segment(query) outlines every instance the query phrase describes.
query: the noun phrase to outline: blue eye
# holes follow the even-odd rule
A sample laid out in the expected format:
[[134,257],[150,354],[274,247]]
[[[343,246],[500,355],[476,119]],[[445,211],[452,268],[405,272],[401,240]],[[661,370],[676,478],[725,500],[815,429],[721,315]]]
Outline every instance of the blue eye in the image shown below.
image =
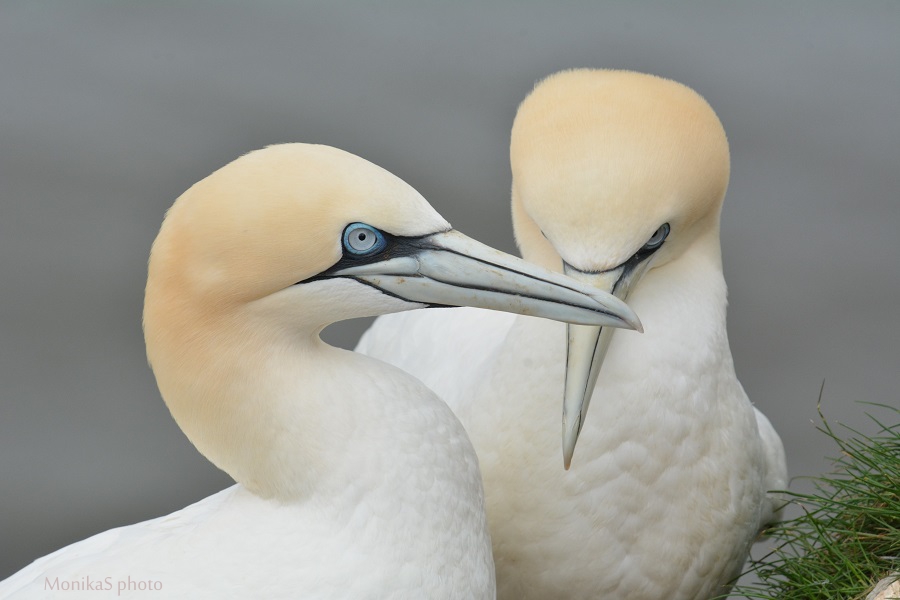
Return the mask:
[[648,242],[644,245],[643,250],[654,250],[661,246],[669,234],[670,228],[669,223],[665,223],[657,229]]
[[383,249],[386,244],[385,238],[381,232],[370,226],[363,223],[352,223],[346,227],[343,236],[343,246],[346,251],[355,255],[371,255]]

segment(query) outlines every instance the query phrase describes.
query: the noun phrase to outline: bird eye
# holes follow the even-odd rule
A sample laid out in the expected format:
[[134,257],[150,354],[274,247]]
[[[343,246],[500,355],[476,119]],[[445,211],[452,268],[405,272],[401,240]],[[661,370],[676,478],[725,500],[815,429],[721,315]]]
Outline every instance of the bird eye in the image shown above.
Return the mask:
[[668,223],[663,223],[655,232],[648,241],[643,248],[645,250],[654,250],[660,247],[667,237],[670,231],[670,227]]
[[356,255],[370,255],[383,249],[386,243],[383,234],[374,228],[363,223],[354,223],[347,226],[343,235],[343,247],[350,253]]

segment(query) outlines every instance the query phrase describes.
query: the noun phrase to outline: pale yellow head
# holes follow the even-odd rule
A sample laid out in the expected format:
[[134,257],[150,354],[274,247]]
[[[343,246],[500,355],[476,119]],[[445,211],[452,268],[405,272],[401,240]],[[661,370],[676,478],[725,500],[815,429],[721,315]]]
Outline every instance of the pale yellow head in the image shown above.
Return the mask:
[[640,249],[663,223],[670,223],[671,233],[653,262],[656,267],[683,252],[697,238],[708,233],[717,235],[720,209],[729,178],[729,153],[726,137],[720,121],[705,100],[685,85],[655,76],[626,71],[580,69],[557,73],[541,81],[520,106],[512,129],[511,148],[513,218],[517,242],[526,258],[552,268],[560,268],[559,254],[568,263],[583,271],[604,271],[618,266]]
[[283,144],[252,152],[226,165],[188,189],[169,210],[151,254],[148,285],[148,311],[159,307],[157,293],[168,297],[162,309],[171,313],[170,301],[185,306],[193,304],[205,312],[225,311],[264,297],[323,271],[341,259],[341,232],[350,223],[361,220],[397,235],[416,236],[451,228],[412,187],[385,170],[357,156],[329,146],[302,144]]

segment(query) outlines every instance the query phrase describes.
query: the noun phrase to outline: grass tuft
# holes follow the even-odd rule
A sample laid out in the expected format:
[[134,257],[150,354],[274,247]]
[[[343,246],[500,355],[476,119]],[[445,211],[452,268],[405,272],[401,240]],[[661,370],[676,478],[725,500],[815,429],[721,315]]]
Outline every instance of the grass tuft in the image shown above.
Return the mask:
[[889,426],[871,414],[865,413],[880,429],[874,436],[868,436],[846,427],[847,437],[838,436],[819,410],[822,425],[817,428],[836,442],[840,454],[833,460],[833,473],[811,479],[815,491],[810,494],[783,492],[787,500],[801,510],[800,516],[774,526],[765,532],[774,547],[767,555],[751,562],[748,572],[755,573],[760,582],[736,587],[730,597],[790,600],[862,600],[879,580],[900,569],[900,409],[882,405],[872,405],[888,411],[894,424]]

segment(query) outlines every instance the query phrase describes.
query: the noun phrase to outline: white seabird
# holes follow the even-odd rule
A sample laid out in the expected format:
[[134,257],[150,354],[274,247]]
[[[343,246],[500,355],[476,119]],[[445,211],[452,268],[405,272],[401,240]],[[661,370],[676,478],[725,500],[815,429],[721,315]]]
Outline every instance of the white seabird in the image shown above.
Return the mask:
[[494,598],[494,574],[476,456],[463,429],[448,407],[420,382],[393,366],[324,344],[318,334],[333,321],[428,306],[466,304],[595,324],[637,326],[635,315],[618,299],[477,243],[456,232],[406,183],[363,159],[330,147],[290,143],[247,154],[194,185],[170,209],[151,251],[143,321],[148,355],[163,397],[180,427],[204,455],[239,483],[169,516],[99,534],[41,559],[0,584],[0,598],[154,597],[167,598]]
[[[554,75],[539,84],[518,109],[511,137],[512,213],[517,242],[526,260],[574,276],[628,300],[644,323],[644,335],[622,332],[610,343],[611,329],[571,326],[568,331],[560,324],[469,309],[380,317],[356,349],[399,366],[420,378],[441,396],[461,419],[477,451],[485,482],[487,509],[501,599],[594,598],[674,600],[708,598],[725,591],[742,566],[759,529],[777,517],[778,500],[766,492],[786,487],[786,465],[782,443],[767,419],[752,407],[735,374],[726,331],[726,287],[722,272],[719,233],[720,212],[729,177],[729,150],[723,127],[709,105],[692,90],[676,82],[634,72],[575,69]],[[567,371],[563,420],[563,462],[568,469],[579,430],[582,441],[570,471],[559,462],[558,397]],[[594,391],[591,413],[585,418],[586,402]]]

